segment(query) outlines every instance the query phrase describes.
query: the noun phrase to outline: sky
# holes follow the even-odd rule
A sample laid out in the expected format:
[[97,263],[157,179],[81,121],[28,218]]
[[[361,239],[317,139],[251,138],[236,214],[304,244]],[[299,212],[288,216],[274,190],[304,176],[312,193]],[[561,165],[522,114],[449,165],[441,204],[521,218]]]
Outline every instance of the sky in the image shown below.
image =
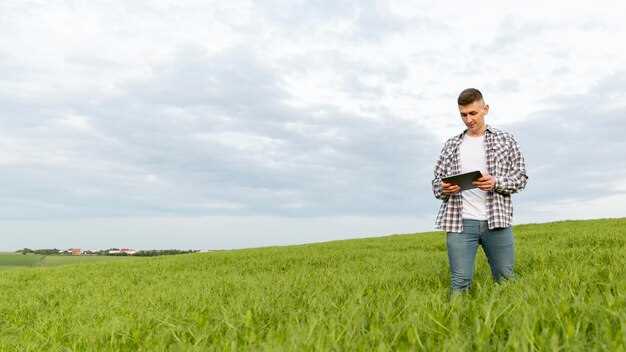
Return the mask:
[[430,1],[4,1],[0,2],[0,184],[0,250],[28,248],[135,248],[226,249],[307,243],[399,233],[432,232],[439,203],[430,190],[434,164],[446,139],[464,130],[455,99],[465,87],[480,88],[490,108],[486,123],[511,133],[519,143],[528,168],[528,187],[514,196],[514,224],[626,216],[626,138],[626,45],[625,2],[528,1],[522,6],[500,1],[457,3]]

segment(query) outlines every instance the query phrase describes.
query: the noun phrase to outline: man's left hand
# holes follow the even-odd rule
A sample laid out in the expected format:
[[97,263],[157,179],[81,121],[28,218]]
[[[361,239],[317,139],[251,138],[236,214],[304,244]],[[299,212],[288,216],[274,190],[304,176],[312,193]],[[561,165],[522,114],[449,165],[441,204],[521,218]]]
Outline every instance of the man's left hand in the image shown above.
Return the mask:
[[484,191],[490,191],[494,189],[495,188],[496,180],[494,176],[487,174],[482,174],[484,175],[475,181],[471,183],[476,186],[480,189]]

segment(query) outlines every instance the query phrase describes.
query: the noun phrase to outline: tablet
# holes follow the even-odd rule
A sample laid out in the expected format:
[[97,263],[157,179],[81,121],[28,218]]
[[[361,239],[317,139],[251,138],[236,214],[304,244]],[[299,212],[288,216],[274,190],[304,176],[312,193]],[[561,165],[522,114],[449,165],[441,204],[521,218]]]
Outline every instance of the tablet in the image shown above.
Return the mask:
[[464,173],[446,177],[442,178],[442,181],[458,185],[461,187],[461,190],[466,190],[476,188],[478,188],[471,183],[480,178],[483,174],[479,171],[471,171],[473,172]]

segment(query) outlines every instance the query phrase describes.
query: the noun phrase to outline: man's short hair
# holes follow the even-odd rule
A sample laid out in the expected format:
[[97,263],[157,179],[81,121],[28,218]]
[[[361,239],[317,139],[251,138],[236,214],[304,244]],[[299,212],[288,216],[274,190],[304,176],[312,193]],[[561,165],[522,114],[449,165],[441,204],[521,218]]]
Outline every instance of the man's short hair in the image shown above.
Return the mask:
[[458,98],[458,105],[463,106],[465,106],[477,101],[482,101],[483,99],[482,93],[477,89],[473,88],[467,88],[461,92]]

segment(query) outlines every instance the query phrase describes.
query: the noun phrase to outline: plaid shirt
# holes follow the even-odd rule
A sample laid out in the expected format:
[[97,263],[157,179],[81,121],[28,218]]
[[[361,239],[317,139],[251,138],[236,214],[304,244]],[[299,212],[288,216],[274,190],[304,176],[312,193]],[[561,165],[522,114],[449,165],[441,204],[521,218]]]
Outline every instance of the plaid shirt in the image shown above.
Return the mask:
[[[511,227],[513,212],[511,194],[520,191],[525,187],[528,178],[523,157],[517,143],[511,134],[486,125],[485,143],[487,170],[489,174],[495,176],[496,182],[494,190],[487,192],[488,229]],[[442,149],[434,170],[434,178],[432,182],[433,192],[436,198],[443,200],[436,219],[436,228],[449,232],[463,232],[462,217],[462,209],[463,201],[461,192],[456,194],[448,195],[442,193],[441,178],[461,173],[459,147],[467,130],[447,140]]]

